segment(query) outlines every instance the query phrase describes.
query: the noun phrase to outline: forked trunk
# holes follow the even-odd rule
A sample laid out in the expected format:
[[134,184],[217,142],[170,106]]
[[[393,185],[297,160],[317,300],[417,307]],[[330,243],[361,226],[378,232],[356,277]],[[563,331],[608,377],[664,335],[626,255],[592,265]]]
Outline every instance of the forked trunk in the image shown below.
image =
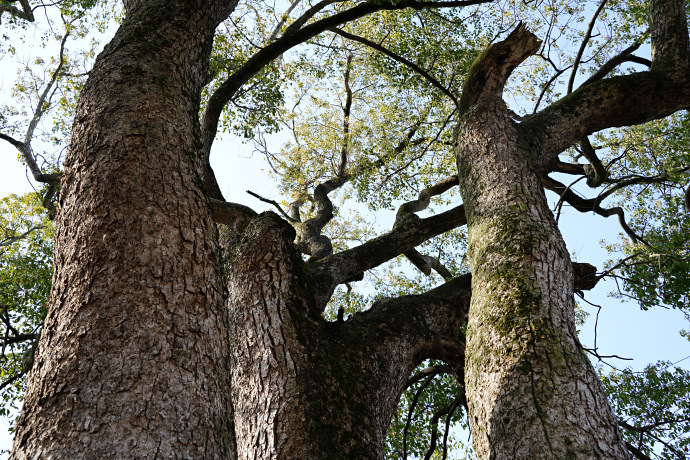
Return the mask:
[[[429,342],[419,338],[424,320],[408,314],[403,305],[387,307],[385,302],[345,322],[325,322],[316,306],[305,266],[293,242],[296,231],[274,213],[266,213],[255,219],[244,233],[242,242],[228,258],[228,278],[232,360],[232,389],[239,459],[379,459],[384,457],[386,432],[407,378],[429,347]],[[448,324],[459,324],[457,318],[442,318]]]

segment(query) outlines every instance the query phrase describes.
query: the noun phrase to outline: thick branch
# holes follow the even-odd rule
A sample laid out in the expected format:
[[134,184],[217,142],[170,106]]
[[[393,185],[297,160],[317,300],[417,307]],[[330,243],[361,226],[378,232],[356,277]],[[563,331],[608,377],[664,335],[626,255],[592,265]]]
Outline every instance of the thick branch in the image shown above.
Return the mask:
[[407,295],[396,298],[386,298],[374,303],[369,311],[357,315],[372,323],[387,324],[390,317],[403,317],[408,319],[403,327],[413,334],[417,335],[421,332],[431,340],[419,353],[418,360],[420,362],[426,359],[440,359],[454,365],[461,365],[464,361],[464,345],[456,340],[458,328],[467,321],[467,316],[469,311],[471,292],[471,274],[466,274],[455,278],[425,293],[417,295]]
[[431,197],[440,195],[451,188],[459,184],[458,176],[454,175],[443,180],[432,186],[422,190],[419,194],[417,199],[403,204],[400,207],[397,213],[394,228],[407,222],[411,219],[415,220],[419,218],[414,213],[424,210],[429,206]]
[[538,159],[541,167],[547,171],[560,153],[587,135],[607,128],[634,125],[665,117],[677,111],[690,107],[690,74],[683,74],[668,72],[642,72],[630,75],[613,77],[584,86],[538,113],[527,118],[517,126],[521,136],[532,141],[534,145],[541,145],[541,154]]
[[239,204],[210,199],[209,204],[211,208],[213,221],[217,223],[223,224],[232,228],[238,234],[242,233],[247,226],[258,214],[249,207]]
[[361,274],[365,271],[380,265],[415,247],[433,237],[466,224],[464,209],[462,205],[434,216],[401,225],[390,232],[354,248],[333,255],[310,265],[310,270],[317,294],[317,301],[320,307],[324,308],[336,286]]
[[21,10],[8,2],[0,1],[0,20],[3,13],[7,12],[11,15],[17,18],[23,19],[29,22],[34,22],[35,19],[33,13],[31,6],[27,0],[20,0]]
[[40,334],[29,333],[8,337],[2,341],[2,347],[12,344],[17,343],[24,342],[37,339]]

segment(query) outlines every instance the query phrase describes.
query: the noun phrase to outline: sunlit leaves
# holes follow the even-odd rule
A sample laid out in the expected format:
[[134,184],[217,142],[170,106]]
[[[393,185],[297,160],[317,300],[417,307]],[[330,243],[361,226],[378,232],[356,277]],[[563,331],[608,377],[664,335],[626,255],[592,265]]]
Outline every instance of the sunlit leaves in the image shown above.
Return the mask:
[[685,458],[690,447],[690,372],[678,367],[674,367],[669,363],[662,361],[648,366],[641,372],[633,372],[629,369],[619,372],[601,373],[601,378],[615,411],[623,422],[621,430],[626,441],[652,458],[669,459]]
[[610,144],[610,170],[617,176],[626,178],[649,177],[659,179],[649,183],[635,184],[622,189],[618,194],[620,202],[629,211],[631,227],[645,240],[634,244],[628,241],[609,247],[619,252],[624,261],[620,266],[623,294],[632,296],[645,310],[659,304],[687,310],[690,306],[687,294],[690,290],[690,215],[685,208],[684,191],[690,179],[690,120],[687,113],[680,113],[666,119],[627,129],[620,134],[601,138]]
[[3,345],[0,361],[0,415],[8,417],[14,416],[23,397],[24,387],[24,365],[26,354],[33,345],[35,340],[29,337],[39,331],[46,314],[45,304],[51,287],[53,244],[52,246],[53,224],[47,217],[38,194],[33,193],[22,197],[11,195],[0,200],[0,341]]
[[[460,439],[468,431],[460,432],[457,428],[469,429],[464,408],[457,398],[461,393],[454,377],[448,374],[442,373],[437,375],[432,374],[421,379],[405,391],[389,428],[387,442],[387,459],[423,458],[427,455],[435,455],[429,458],[441,458],[444,448],[444,437],[446,450],[456,452],[465,452],[465,458],[474,458],[467,439]],[[429,366],[442,366],[441,362],[424,362],[413,374],[420,372]],[[430,452],[432,433],[436,430],[435,450]],[[454,429],[449,431],[446,439],[446,424]]]

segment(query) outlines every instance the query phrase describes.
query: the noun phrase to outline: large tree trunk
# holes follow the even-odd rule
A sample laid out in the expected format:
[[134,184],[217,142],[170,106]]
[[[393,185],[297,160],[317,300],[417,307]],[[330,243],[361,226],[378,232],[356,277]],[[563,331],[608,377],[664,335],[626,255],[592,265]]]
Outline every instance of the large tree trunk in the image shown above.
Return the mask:
[[[244,219],[229,221],[222,253],[201,178],[206,165],[199,135],[199,104],[215,27],[230,11],[233,1],[208,1],[126,0],[127,16],[114,38],[98,58],[79,101],[60,194],[55,246],[55,274],[48,313],[17,429],[12,458],[175,458],[316,459],[383,458],[387,428],[410,372],[426,357],[446,358],[462,362],[462,349],[451,337],[465,320],[469,299],[466,279],[432,292],[431,297],[415,296],[380,302],[368,312],[348,321],[326,323],[310,286],[316,283],[293,243],[295,230],[272,213],[258,217],[244,208]],[[232,231],[242,230],[250,220],[241,240]],[[222,210],[214,218],[223,220]]]
[[230,458],[233,448],[232,418],[229,409],[229,370],[227,318],[223,307],[220,273],[215,262],[214,225],[197,177],[201,170],[198,115],[201,89],[207,77],[206,65],[217,23],[228,14],[231,2],[126,1],[127,17],[114,38],[98,58],[79,102],[61,189],[55,243],[55,274],[48,313],[17,429],[12,458],[94,459],[99,458]]
[[416,295],[377,303],[370,310],[349,320],[330,323],[323,320],[311,289],[307,269],[294,244],[295,230],[273,213],[266,213],[253,220],[243,235],[243,239],[228,258],[228,306],[231,327],[232,387],[239,459],[383,459],[387,429],[409,375],[422,358],[443,354],[440,337],[429,330],[454,330],[465,320],[468,299],[467,284],[458,283],[450,296],[463,306],[440,316],[437,301],[448,295],[442,290],[434,291],[432,301]]
[[538,41],[524,29],[519,28],[506,41],[489,50],[475,68],[483,70],[479,80],[473,81],[477,74],[471,75],[463,98],[467,103],[460,126],[456,154],[461,190],[468,222],[468,252],[472,270],[472,296],[467,336],[466,365],[466,389],[475,450],[481,459],[627,458],[627,453],[602,386],[578,340],[574,321],[573,272],[570,258],[547,202],[536,166],[538,151],[521,137],[501,97],[503,83],[514,67],[538,47]]

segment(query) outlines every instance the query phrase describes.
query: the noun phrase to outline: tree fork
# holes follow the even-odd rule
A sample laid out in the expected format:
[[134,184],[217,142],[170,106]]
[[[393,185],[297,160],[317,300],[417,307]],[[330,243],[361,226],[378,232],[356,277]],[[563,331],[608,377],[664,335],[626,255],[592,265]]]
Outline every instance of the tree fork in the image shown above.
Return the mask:
[[273,212],[267,212],[255,218],[246,229],[238,246],[227,249],[233,254],[227,258],[228,311],[231,325],[232,387],[239,458],[286,458],[320,459],[383,458],[388,426],[412,370],[423,360],[429,358],[446,359],[461,364],[463,346],[452,338],[466,318],[469,301],[468,278],[456,280],[420,296],[408,296],[376,302],[371,309],[347,321],[329,323],[323,319],[312,289],[309,275],[294,243],[295,230]]

